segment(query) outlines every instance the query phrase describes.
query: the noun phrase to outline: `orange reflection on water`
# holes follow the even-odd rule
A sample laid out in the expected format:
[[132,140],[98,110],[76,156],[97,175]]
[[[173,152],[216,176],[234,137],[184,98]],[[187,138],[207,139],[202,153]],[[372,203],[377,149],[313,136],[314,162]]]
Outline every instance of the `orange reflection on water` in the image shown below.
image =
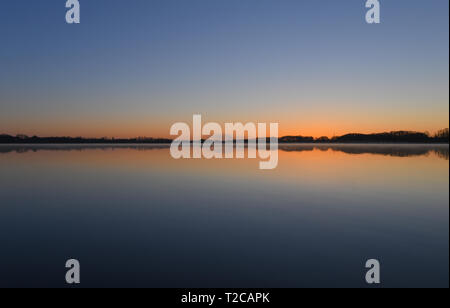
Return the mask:
[[344,181],[356,186],[361,184],[368,185],[411,185],[412,179],[425,179],[429,182],[420,184],[432,186],[434,182],[443,183],[432,179],[448,178],[449,174],[448,146],[404,145],[280,145],[278,167],[274,170],[259,170],[259,159],[184,159],[176,160],[171,157],[168,146],[145,145],[141,146],[69,146],[1,146],[0,151],[0,166],[5,165],[27,166],[48,165],[71,169],[116,169],[128,172],[190,173],[198,175],[205,175],[247,177],[258,181],[267,178],[273,181],[281,181],[290,185],[314,183],[326,185],[326,183]]

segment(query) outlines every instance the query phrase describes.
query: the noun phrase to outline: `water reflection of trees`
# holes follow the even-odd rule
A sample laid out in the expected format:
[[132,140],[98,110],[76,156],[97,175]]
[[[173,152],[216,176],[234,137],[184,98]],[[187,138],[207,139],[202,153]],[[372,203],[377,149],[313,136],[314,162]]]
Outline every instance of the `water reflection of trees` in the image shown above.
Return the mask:
[[449,160],[449,145],[407,145],[367,144],[341,145],[328,145],[280,145],[280,150],[288,152],[297,152],[318,150],[323,151],[335,151],[353,155],[366,154],[375,154],[388,156],[401,157],[426,156],[432,153],[445,160]]
[[5,153],[9,153],[13,152],[18,153],[36,152],[43,151],[78,151],[80,152],[90,150],[98,150],[111,151],[121,149],[130,149],[140,151],[144,151],[162,149],[171,147],[170,145],[160,144],[162,145],[154,144],[147,145],[8,145],[6,146],[0,145],[0,154]]
[[449,160],[449,149],[448,147],[444,149],[435,149],[434,151],[438,157],[443,158],[441,159]]
[[[279,144],[279,150],[287,152],[302,152],[318,150],[321,151],[335,151],[353,155],[366,154],[374,154],[398,157],[426,156],[432,153],[445,160],[449,160],[449,145],[400,145],[378,144]],[[130,149],[140,151],[145,151],[161,149],[167,149],[171,145],[163,144],[150,144],[146,145],[0,145],[0,154],[13,152],[18,153],[22,153],[44,151],[75,151],[98,150],[111,151],[121,149]]]

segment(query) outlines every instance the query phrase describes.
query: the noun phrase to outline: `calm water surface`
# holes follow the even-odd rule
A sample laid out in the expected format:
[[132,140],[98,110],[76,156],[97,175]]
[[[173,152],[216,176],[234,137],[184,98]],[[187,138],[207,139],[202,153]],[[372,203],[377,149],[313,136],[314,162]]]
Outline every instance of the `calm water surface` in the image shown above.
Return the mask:
[[279,167],[271,172],[258,170],[258,160],[173,160],[165,146],[0,146],[0,287],[25,286],[38,287],[65,286],[65,261],[73,257],[81,261],[81,286],[144,287],[333,287],[342,286],[365,287],[365,261],[373,257],[381,261],[383,287],[449,286],[449,146],[395,145],[297,145],[281,146],[279,153]]

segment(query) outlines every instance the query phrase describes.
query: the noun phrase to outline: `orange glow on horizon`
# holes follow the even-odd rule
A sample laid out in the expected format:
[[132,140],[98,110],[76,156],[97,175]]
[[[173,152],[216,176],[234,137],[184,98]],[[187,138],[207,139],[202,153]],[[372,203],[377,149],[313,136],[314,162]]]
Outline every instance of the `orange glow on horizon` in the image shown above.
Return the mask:
[[[439,130],[449,127],[448,111],[437,115],[433,113],[419,117],[406,116],[402,117],[374,115],[368,113],[364,116],[336,115],[327,115],[292,114],[281,116],[275,115],[269,116],[265,114],[252,116],[242,116],[234,118],[229,115],[222,115],[218,117],[209,114],[202,117],[202,124],[209,122],[218,122],[224,129],[224,123],[229,122],[279,123],[279,136],[311,136],[316,138],[324,136],[330,137],[353,133],[377,133],[403,130],[434,133]],[[168,138],[172,139],[176,136],[170,136],[170,127],[177,122],[185,122],[192,128],[192,115],[176,115],[156,117],[154,115],[147,117],[143,115],[135,116],[113,116],[74,118],[63,119],[59,117],[50,117],[46,119],[26,118],[16,121],[7,121],[0,126],[0,133],[14,135],[21,134],[44,137],[49,136],[60,136],[95,138],[107,137],[112,138],[132,138],[139,137]]]

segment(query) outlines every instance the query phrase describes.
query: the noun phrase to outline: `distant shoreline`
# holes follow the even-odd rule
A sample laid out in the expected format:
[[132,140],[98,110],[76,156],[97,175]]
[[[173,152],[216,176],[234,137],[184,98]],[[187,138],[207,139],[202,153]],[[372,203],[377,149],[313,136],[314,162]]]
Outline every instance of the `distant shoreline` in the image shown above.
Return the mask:
[[[369,134],[359,134],[355,133],[338,136],[332,138],[324,137],[317,138],[306,136],[286,136],[278,138],[278,143],[283,144],[377,144],[449,144],[449,128],[437,132],[433,137],[426,133],[407,131],[400,131]],[[0,134],[0,144],[171,144],[174,140],[166,138],[149,138],[145,137],[133,138],[94,138],[72,137],[44,137],[20,135],[14,136],[4,134]],[[267,138],[265,142],[270,142],[272,138]],[[243,142],[248,143],[248,139]],[[206,140],[202,139],[202,143]]]

